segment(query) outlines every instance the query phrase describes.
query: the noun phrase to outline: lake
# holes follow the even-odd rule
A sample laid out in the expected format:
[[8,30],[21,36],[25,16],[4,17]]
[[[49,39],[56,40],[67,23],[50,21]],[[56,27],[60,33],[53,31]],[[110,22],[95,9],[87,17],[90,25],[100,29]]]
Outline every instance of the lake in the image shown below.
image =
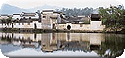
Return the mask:
[[11,57],[26,56],[37,56],[41,57],[45,56],[49,57],[50,56],[63,56],[80,57],[117,57],[123,54],[125,46],[125,35],[123,34],[112,34],[96,33],[44,33],[40,34],[34,33],[4,33],[0,32],[0,48],[2,52],[5,56]]

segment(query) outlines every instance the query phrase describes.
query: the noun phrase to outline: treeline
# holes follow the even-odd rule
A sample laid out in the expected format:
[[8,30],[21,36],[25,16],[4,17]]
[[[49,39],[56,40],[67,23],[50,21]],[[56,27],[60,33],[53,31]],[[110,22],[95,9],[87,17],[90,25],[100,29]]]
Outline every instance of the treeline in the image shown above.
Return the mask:
[[63,12],[63,13],[67,15],[65,16],[74,16],[83,15],[87,16],[98,10],[99,9],[95,9],[86,7],[87,8],[81,8],[83,9],[79,8],[80,9],[75,8],[71,9],[67,8],[62,8],[61,10],[57,9],[55,10],[59,12]]

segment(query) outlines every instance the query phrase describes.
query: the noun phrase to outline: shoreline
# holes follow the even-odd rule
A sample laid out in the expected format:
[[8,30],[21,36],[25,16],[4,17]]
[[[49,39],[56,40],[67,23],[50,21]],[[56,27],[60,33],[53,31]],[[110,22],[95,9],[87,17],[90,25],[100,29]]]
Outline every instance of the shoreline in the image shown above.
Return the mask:
[[10,33],[108,33],[121,34],[125,34],[125,32],[123,31],[116,31],[118,32],[112,31],[105,31],[95,30],[89,31],[91,30],[64,30],[50,29],[31,29],[21,28],[23,29],[17,28],[0,28],[0,32],[4,32],[7,33],[5,32]]

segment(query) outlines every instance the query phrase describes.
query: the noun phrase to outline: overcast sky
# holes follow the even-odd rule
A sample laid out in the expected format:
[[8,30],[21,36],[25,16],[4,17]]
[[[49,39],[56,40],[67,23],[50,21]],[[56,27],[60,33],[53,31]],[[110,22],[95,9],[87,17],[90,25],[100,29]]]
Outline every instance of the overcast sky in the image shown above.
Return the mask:
[[117,5],[122,4],[118,1],[114,0],[9,0],[4,3],[6,3],[11,5],[18,6],[18,7],[26,9],[35,7],[45,5],[45,4],[55,6],[68,7],[72,8],[73,7],[79,7],[77,8],[82,7],[91,7],[96,8],[101,6],[105,7],[109,7],[111,3],[111,5]]

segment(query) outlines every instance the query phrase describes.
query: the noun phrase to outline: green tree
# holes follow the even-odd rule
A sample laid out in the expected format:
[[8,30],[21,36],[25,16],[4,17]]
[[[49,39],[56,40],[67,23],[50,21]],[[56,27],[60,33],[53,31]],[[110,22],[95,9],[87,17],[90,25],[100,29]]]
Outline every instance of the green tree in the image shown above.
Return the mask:
[[106,28],[110,28],[110,30],[118,31],[117,30],[123,27],[125,27],[124,25],[125,25],[124,21],[125,22],[124,16],[125,12],[123,9],[123,6],[119,5],[120,6],[115,7],[117,6],[110,6],[110,8],[102,9],[104,8],[99,8],[99,14],[101,14],[102,18],[101,16],[101,20],[102,20],[104,25],[106,25]]

